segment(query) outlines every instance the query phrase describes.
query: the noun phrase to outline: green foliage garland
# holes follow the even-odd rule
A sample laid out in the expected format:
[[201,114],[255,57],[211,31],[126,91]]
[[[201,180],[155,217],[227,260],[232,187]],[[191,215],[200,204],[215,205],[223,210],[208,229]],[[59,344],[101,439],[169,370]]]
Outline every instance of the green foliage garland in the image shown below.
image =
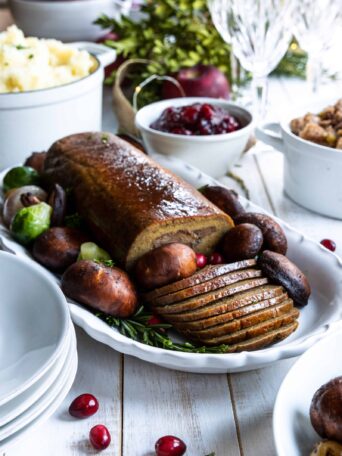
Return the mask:
[[[110,28],[119,36],[116,41],[106,40],[107,45],[116,49],[118,56],[133,59],[137,58],[148,59],[152,61],[141,74],[132,76],[132,85],[136,86],[143,80],[153,74],[161,76],[174,73],[183,67],[190,67],[200,63],[214,65],[225,73],[231,82],[230,46],[224,42],[212,23],[206,0],[146,0],[141,9],[142,17],[139,21],[126,17],[116,20],[105,15],[98,18],[95,23],[105,28]],[[295,51],[291,48],[276,71],[277,74],[303,76],[305,63],[305,57],[302,52]],[[159,98],[158,88],[161,82],[155,82],[152,87],[144,89],[144,102],[149,102]],[[115,77],[115,71],[106,81],[111,84]]]

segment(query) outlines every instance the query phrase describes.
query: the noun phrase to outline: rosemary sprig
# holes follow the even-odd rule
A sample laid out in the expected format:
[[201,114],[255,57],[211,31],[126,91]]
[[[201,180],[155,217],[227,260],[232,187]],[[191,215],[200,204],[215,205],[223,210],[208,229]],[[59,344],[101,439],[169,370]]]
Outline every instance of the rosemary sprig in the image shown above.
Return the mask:
[[166,332],[173,326],[169,324],[163,323],[152,324],[148,322],[153,318],[153,315],[147,312],[144,306],[140,306],[136,313],[130,319],[122,319],[100,312],[96,313],[96,315],[110,326],[118,329],[120,333],[132,339],[148,345],[169,350],[192,353],[227,353],[228,346],[223,344],[218,346],[209,347],[201,346],[196,346],[189,342],[181,343],[174,343]]

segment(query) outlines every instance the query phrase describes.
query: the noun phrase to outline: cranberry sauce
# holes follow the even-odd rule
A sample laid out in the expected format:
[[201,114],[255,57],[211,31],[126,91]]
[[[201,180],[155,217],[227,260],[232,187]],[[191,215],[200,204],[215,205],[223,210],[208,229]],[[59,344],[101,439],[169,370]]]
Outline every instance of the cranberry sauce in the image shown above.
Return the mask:
[[206,103],[202,104],[196,103],[191,105],[176,107],[170,107],[164,110],[159,118],[150,125],[151,128],[161,131],[171,133],[185,135],[213,135],[233,132],[241,128],[239,121],[231,115],[223,108]]

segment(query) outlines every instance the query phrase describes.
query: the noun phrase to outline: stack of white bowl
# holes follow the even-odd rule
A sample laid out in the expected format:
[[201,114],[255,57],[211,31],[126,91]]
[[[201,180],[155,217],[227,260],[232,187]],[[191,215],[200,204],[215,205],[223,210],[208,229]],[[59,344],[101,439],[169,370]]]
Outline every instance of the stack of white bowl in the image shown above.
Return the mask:
[[33,430],[31,429],[54,413],[69,391],[74,380],[77,368],[77,357],[75,333],[70,318],[67,303],[61,291],[41,267],[9,253],[0,252],[0,454]]

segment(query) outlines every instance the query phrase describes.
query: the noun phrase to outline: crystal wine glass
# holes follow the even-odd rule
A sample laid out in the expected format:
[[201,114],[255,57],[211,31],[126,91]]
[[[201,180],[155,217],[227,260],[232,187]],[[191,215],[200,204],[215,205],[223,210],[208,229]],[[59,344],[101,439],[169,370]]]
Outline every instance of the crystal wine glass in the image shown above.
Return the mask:
[[297,3],[297,0],[207,0],[213,23],[224,40],[232,45],[232,50],[244,69],[252,73],[253,103],[254,115],[259,119],[265,116],[267,96],[267,77],[279,62],[287,50],[292,36],[293,23],[291,17]]
[[308,53],[308,60],[306,69],[307,73],[307,79],[311,93],[316,93],[320,84],[322,55],[331,45],[338,27],[342,27],[342,0],[301,0],[298,4],[294,14],[294,34],[298,41],[300,47]]

